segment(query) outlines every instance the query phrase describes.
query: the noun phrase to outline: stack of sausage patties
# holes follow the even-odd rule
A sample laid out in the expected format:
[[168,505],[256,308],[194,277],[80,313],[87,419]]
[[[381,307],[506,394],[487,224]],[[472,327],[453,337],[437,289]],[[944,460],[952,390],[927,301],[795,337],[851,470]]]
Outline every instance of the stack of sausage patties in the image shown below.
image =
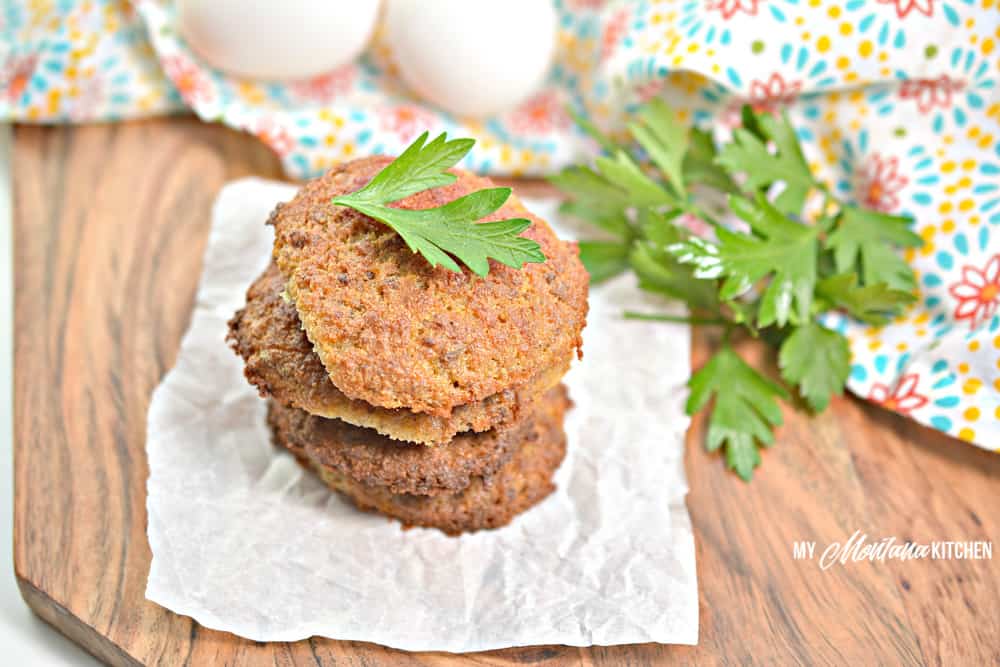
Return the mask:
[[[274,440],[360,507],[398,518],[405,524],[436,527],[450,534],[502,526],[553,491],[552,475],[565,456],[564,414],[571,402],[560,381],[580,347],[587,309],[587,278],[575,244],[559,240],[545,222],[529,213],[514,195],[489,220],[519,217],[533,221],[523,235],[538,242],[547,259],[516,269],[491,261],[487,277],[432,267],[387,226],[352,209],[331,204],[332,198],[361,189],[389,162],[384,158],[368,158],[344,164],[303,187],[293,200],[276,208],[269,221],[276,229],[272,263],[248,290],[246,306],[231,319],[229,341],[245,362],[245,376],[269,401],[269,420]],[[413,195],[394,205],[414,209],[432,208],[493,184],[489,180],[456,170],[457,182]]]

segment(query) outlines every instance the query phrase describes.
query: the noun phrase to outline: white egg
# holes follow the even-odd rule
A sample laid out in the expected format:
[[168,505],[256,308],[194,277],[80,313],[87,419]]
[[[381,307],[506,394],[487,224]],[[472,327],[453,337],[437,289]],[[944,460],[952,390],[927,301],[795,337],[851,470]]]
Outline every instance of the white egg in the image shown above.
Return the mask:
[[550,0],[386,0],[384,21],[386,36],[403,80],[419,96],[455,114],[482,117],[510,109],[531,95],[542,83],[549,68],[555,46],[556,14]]
[[180,33],[195,53],[212,66],[235,75],[268,79],[300,79],[322,74],[351,61],[364,50],[372,34],[377,19],[380,2],[375,0],[177,0]]

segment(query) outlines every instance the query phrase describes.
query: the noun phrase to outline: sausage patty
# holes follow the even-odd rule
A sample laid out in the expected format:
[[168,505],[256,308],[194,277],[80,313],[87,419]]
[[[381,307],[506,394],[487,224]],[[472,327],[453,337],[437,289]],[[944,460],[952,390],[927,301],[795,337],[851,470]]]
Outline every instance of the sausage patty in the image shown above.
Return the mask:
[[[385,442],[375,445],[371,442],[333,442],[324,425],[309,417],[289,420],[288,409],[272,406],[269,417],[276,443],[290,450],[304,466],[311,468],[331,487],[354,501],[360,509],[376,511],[398,519],[405,525],[434,527],[450,534],[500,527],[550,494],[555,488],[552,477],[565,455],[566,439],[562,424],[569,401],[561,385],[547,394],[530,414],[504,437],[513,451],[505,453],[506,462],[493,472],[471,475],[470,458],[475,458],[474,442],[455,443],[460,449],[452,456],[446,453],[453,447],[422,448]],[[408,486],[414,490],[426,490],[423,485],[431,481],[466,485],[458,490],[439,490],[433,494],[393,491]],[[490,433],[468,436],[468,441],[490,438]],[[317,448],[325,450],[326,458],[317,453]],[[421,474],[408,471],[426,468]],[[398,484],[383,484],[389,478]],[[355,454],[360,460],[350,460]]]
[[[587,310],[588,275],[580,261],[576,244],[559,240],[544,220],[532,215],[513,194],[503,207],[483,221],[523,216],[533,223],[522,235],[538,242],[548,260],[518,269],[491,262],[489,275],[480,278],[466,268],[458,274],[441,267],[432,268],[424,258],[410,251],[401,237],[385,225],[350,208],[332,205],[332,198],[363,188],[391,159],[374,156],[345,163],[302,187],[293,200],[276,208],[269,221],[275,226],[274,257],[305,331],[334,385],[349,398],[389,409],[404,408],[445,418],[457,406],[478,402],[512,387],[522,386],[549,369],[560,366],[569,353],[579,349]],[[456,169],[456,183],[420,192],[393,205],[420,210],[435,207],[494,184],[490,180]]]
[[570,364],[572,351],[567,350],[563,359],[521,385],[507,388],[480,401],[455,407],[445,416],[417,413],[404,408],[389,409],[350,399],[333,384],[301,326],[295,307],[283,297],[284,279],[273,263],[248,289],[245,306],[230,320],[228,339],[233,348],[245,361],[245,377],[265,396],[321,417],[336,418],[354,425],[371,428],[392,439],[435,445],[448,442],[458,433],[469,431],[482,432],[516,419],[523,409],[537,400],[540,395],[558,383]]

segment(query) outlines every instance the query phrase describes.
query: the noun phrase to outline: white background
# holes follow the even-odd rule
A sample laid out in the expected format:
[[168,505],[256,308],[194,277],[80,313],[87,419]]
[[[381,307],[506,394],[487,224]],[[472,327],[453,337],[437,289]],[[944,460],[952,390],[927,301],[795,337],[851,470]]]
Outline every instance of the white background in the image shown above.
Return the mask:
[[13,308],[13,254],[10,182],[12,174],[9,125],[0,125],[0,515],[0,586],[0,644],[3,664],[23,666],[44,665],[96,665],[97,661],[34,615],[24,602],[17,587],[13,567],[13,447],[12,406]]

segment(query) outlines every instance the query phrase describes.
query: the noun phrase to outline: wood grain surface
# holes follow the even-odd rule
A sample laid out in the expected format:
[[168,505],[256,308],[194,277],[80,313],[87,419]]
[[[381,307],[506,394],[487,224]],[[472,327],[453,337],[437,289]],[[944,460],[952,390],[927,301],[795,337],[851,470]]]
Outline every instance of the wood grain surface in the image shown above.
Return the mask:
[[[964,444],[851,398],[838,399],[824,415],[811,420],[790,412],[753,483],[744,484],[702,449],[703,423],[698,420],[689,434],[687,460],[699,579],[701,637],[698,647],[643,645],[592,648],[530,647],[462,656],[404,653],[374,645],[321,639],[264,645],[208,629],[143,599],[150,557],[145,531],[145,423],[150,393],[172,364],[190,315],[213,198],[226,181],[251,174],[279,178],[278,161],[253,139],[222,128],[177,118],[75,129],[18,127],[15,136],[14,173],[15,253],[15,571],[25,599],[39,615],[99,657],[113,664],[253,664],[308,665],[446,664],[461,658],[485,664],[523,663],[625,665],[709,663],[894,664],[1000,664],[1000,563],[980,560],[855,563],[822,571],[815,562],[792,559],[793,540],[843,541],[859,529],[872,538],[986,540],[1000,537],[1000,457]],[[695,359],[704,358],[713,343],[708,331],[695,331]],[[751,345],[748,356],[765,354]]]

